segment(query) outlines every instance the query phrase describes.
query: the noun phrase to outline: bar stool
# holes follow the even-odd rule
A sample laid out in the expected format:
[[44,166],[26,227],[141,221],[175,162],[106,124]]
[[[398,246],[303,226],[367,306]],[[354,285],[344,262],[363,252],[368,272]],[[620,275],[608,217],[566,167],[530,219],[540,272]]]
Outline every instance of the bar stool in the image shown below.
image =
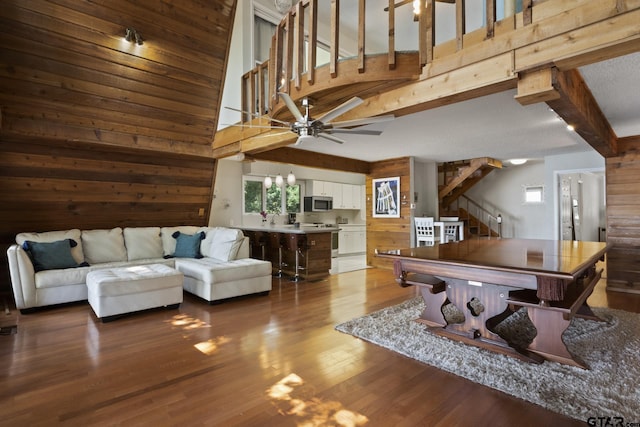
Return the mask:
[[278,261],[277,265],[278,271],[272,275],[278,277],[282,277],[283,273],[282,271],[282,267],[287,265],[282,261],[282,250],[286,243],[285,236],[283,233],[273,232],[269,232],[268,243],[271,250],[278,248]]
[[264,231],[253,231],[253,239],[254,237],[252,248],[255,246],[260,248],[260,258],[258,259],[265,260],[266,258],[266,249],[268,242],[268,233]]
[[307,243],[306,234],[289,234],[287,248],[291,251],[295,252],[295,271],[294,275],[290,281],[297,282],[301,280],[299,273],[299,270],[304,270],[305,268],[300,266],[299,257],[302,253],[302,251],[306,249]]

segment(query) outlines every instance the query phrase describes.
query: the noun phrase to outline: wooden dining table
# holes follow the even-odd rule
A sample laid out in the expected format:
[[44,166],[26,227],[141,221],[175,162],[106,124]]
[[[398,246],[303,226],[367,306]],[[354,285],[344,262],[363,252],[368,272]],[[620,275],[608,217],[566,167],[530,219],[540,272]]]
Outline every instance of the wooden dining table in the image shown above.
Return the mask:
[[[584,362],[570,353],[561,337],[575,316],[599,320],[586,302],[603,272],[595,266],[603,259],[608,248],[606,243],[592,242],[527,239],[477,238],[462,241],[423,247],[381,251],[376,255],[393,259],[395,280],[402,286],[419,286],[426,307],[418,320],[426,325],[429,331],[453,339],[538,363],[547,360],[587,368]],[[508,342],[494,331],[495,327],[523,307],[536,330],[536,335],[527,346],[516,345],[517,339]],[[464,321],[454,324],[446,320],[443,307],[451,302],[464,316]]]

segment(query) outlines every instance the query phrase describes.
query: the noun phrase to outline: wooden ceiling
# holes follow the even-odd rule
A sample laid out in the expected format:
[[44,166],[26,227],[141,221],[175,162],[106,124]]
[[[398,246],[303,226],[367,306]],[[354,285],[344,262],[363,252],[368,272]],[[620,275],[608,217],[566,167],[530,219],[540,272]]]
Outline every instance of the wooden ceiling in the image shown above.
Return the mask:
[[[205,1],[201,0],[94,0],[90,1],[68,0],[5,0],[0,9],[0,41],[4,66],[0,72],[2,124],[0,134],[3,140],[52,140],[73,141],[206,157],[211,157],[211,144],[215,131],[235,10],[236,0]],[[141,46],[124,40],[126,28],[135,28],[145,40]]]

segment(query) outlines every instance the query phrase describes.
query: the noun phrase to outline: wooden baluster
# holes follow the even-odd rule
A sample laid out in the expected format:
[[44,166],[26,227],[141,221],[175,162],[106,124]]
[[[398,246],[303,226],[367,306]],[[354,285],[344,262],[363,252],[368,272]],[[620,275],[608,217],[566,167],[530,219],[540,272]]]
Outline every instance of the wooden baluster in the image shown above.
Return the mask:
[[335,78],[337,75],[337,62],[339,54],[339,26],[340,20],[339,16],[340,2],[339,0],[332,0],[331,5],[331,29],[330,52],[330,61],[329,65],[330,69],[330,75]]
[[366,0],[359,0],[358,30],[358,71],[362,74],[365,70],[365,22]]
[[317,9],[318,5],[317,0],[309,0],[309,32],[308,47],[307,80],[310,85],[313,85],[315,72],[316,60],[317,52],[316,54],[317,42],[317,20],[318,14]]
[[388,42],[389,46],[388,51],[388,63],[389,69],[395,69],[395,9],[394,0],[389,0],[388,20]]

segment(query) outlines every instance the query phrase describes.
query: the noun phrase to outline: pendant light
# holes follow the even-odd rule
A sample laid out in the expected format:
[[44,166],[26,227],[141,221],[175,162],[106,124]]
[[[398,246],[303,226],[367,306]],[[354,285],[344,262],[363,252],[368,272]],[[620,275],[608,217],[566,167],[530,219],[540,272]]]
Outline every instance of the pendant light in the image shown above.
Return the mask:
[[270,176],[266,176],[264,181],[264,185],[268,190],[272,185],[273,183],[271,178]]
[[278,174],[275,179],[275,182],[278,187],[282,187],[283,183],[283,178],[281,174]]
[[287,182],[289,186],[293,186],[296,182],[296,178],[292,171],[291,170],[287,177]]

